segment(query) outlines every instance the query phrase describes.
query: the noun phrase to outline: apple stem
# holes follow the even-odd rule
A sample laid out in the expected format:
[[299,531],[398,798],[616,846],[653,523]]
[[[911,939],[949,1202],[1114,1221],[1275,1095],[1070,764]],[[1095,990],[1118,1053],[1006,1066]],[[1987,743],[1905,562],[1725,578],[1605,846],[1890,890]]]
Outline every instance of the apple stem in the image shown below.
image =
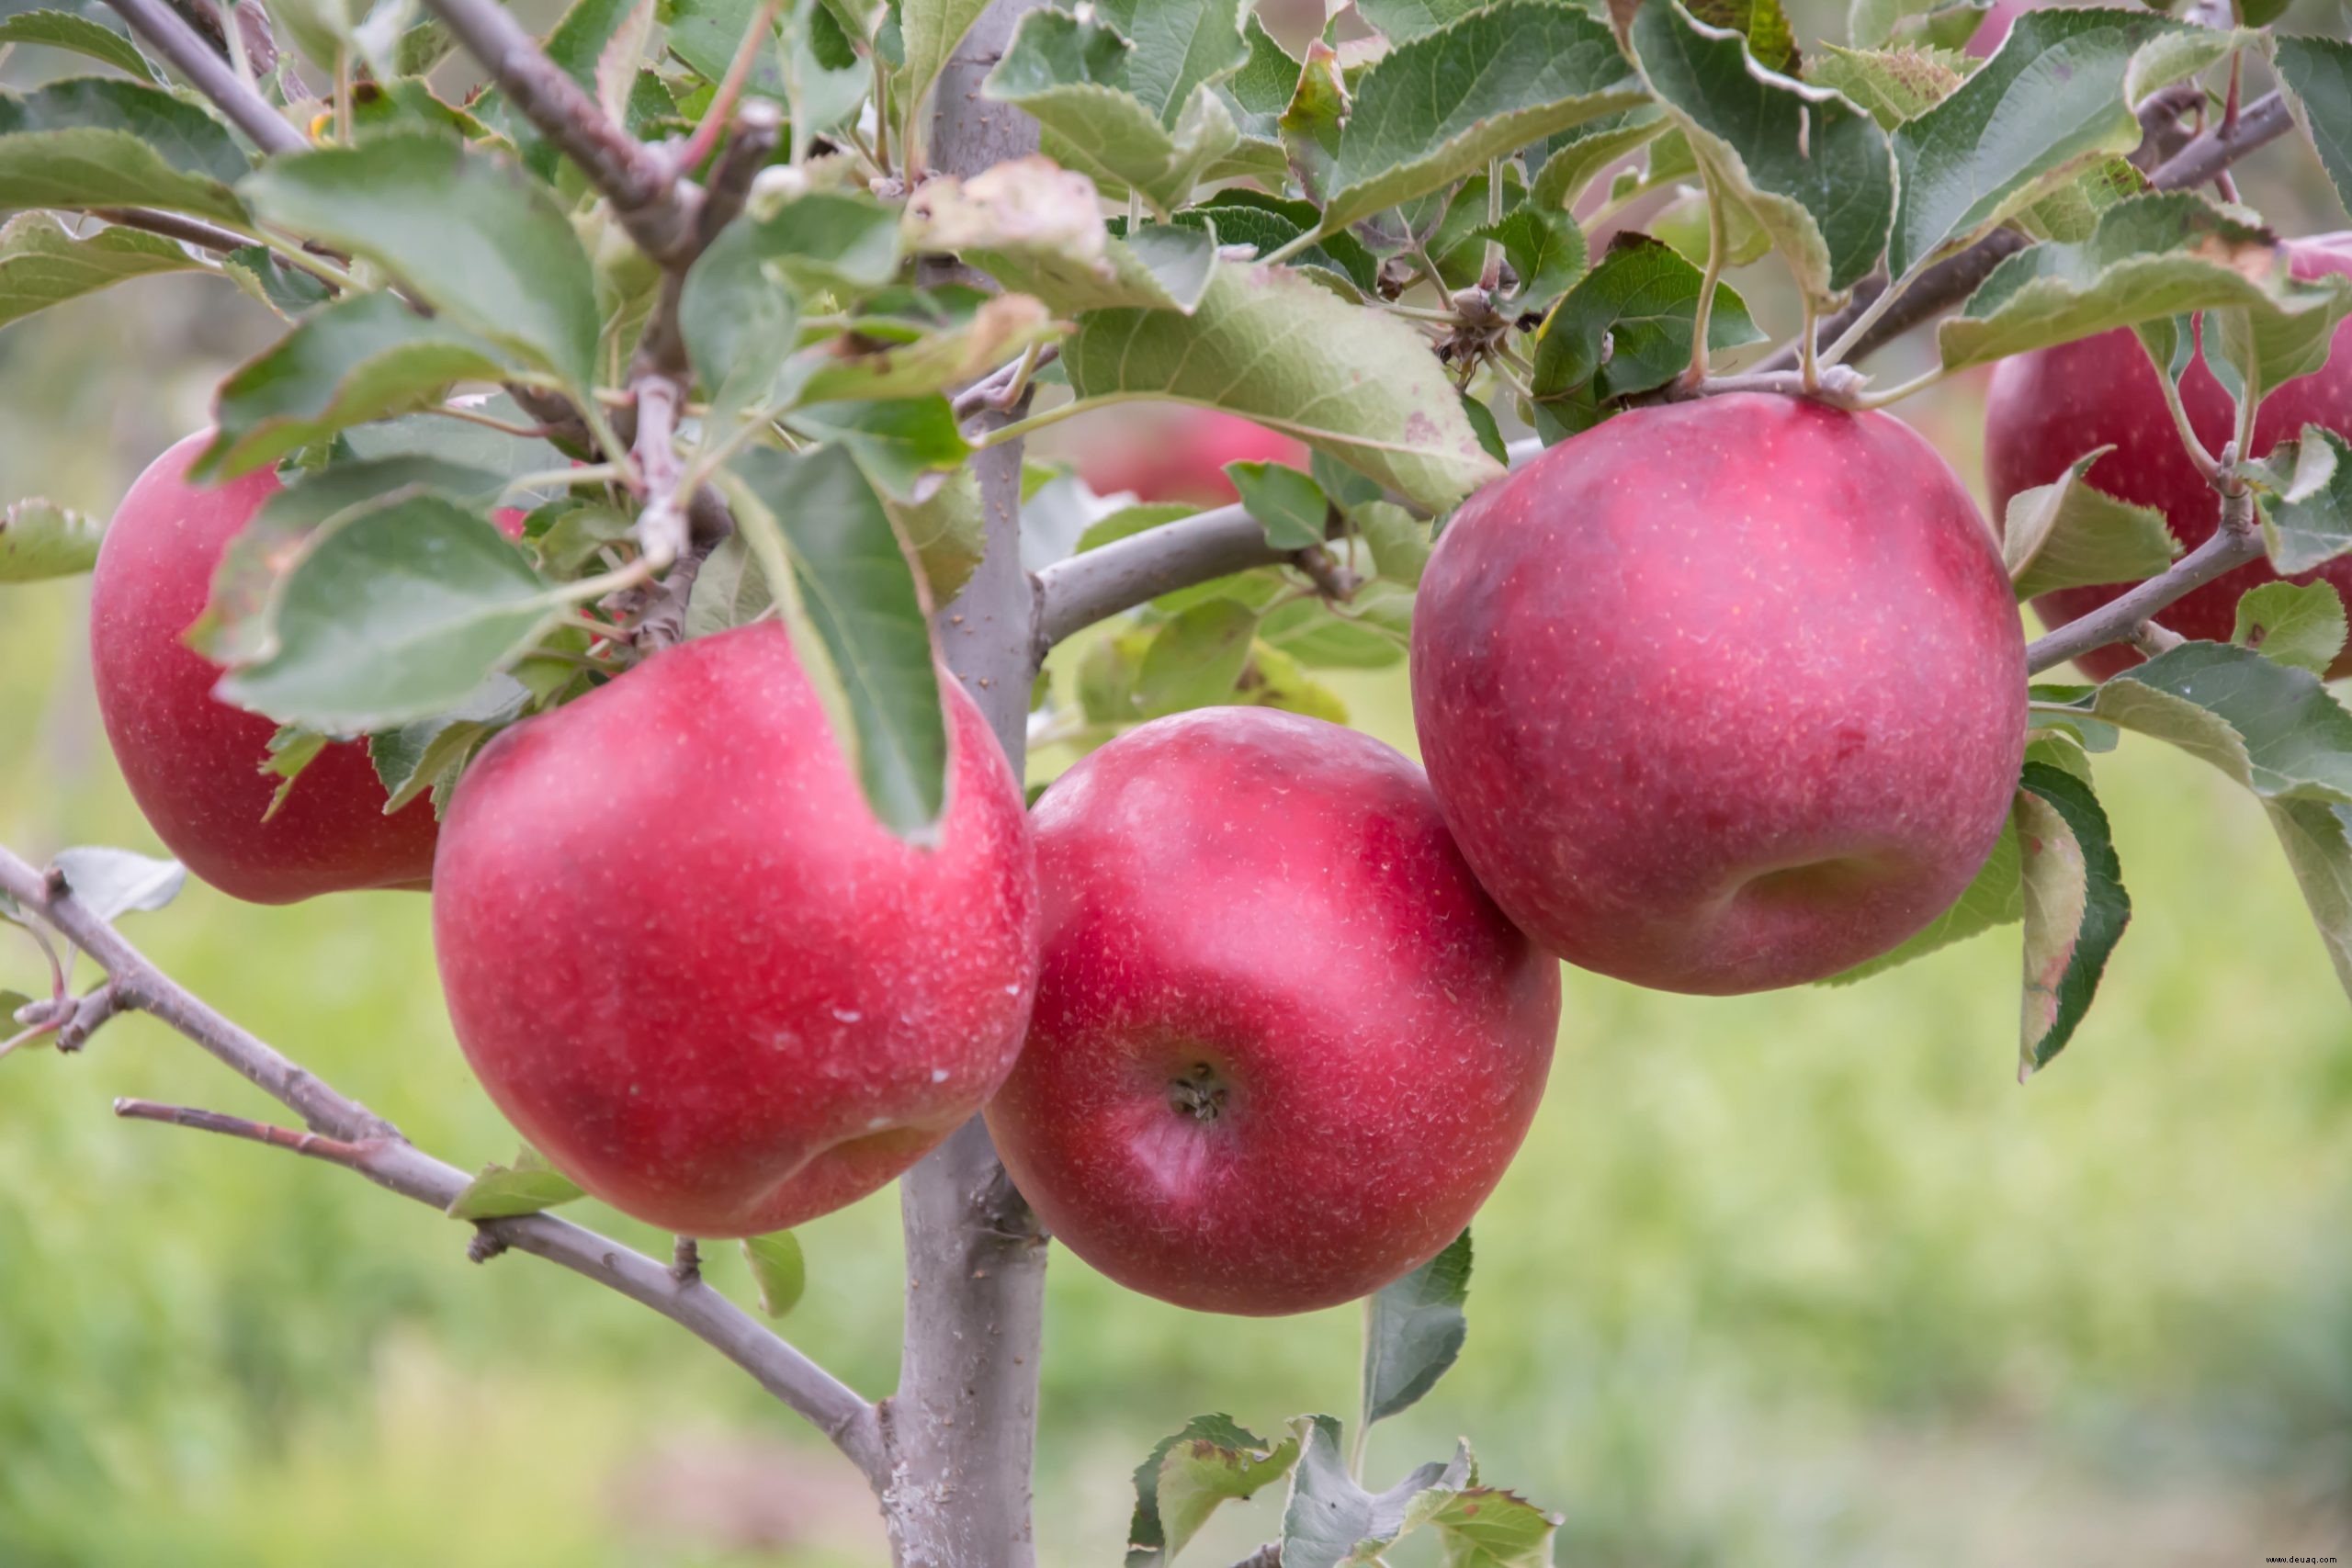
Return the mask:
[[701,1278],[701,1260],[696,1238],[680,1235],[674,1239],[673,1259],[670,1269],[671,1278],[682,1286],[698,1283]]

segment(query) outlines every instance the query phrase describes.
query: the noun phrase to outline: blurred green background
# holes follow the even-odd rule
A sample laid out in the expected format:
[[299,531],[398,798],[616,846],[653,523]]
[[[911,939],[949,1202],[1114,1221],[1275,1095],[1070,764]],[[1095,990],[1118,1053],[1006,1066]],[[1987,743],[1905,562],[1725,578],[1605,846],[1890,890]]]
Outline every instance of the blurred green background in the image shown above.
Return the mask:
[[[1372,1444],[1383,1479],[1472,1436],[1489,1476],[1567,1516],[1559,1561],[1586,1565],[2235,1563],[2346,1550],[2352,1514],[2352,1019],[2258,810],[2202,764],[2131,738],[2099,772],[2137,913],[2090,1019],[2061,1061],[2023,1089],[2014,1082],[2017,938],[2003,931],[1859,987],[1713,1001],[1647,993],[1571,971],[1552,1089],[1527,1148],[1479,1220],[1469,1345],[1456,1371]],[[153,1021],[128,1018],[75,1058],[30,1050],[0,1063],[0,1564],[791,1565],[882,1562],[879,1524],[857,1478],[718,1358],[654,1315],[524,1257],[468,1266],[466,1229],[336,1171],[239,1144],[110,1119],[109,1097],[129,1093],[267,1115],[276,1109]],[[461,1164],[510,1157],[514,1141],[466,1073],[438,998],[423,897],[369,894],[260,910],[197,886],[130,934],[203,996]],[[1358,1328],[1353,1309],[1272,1323],[1194,1316],[1122,1292],[1059,1252],[1051,1263],[1038,1498],[1040,1554],[1054,1568],[1116,1562],[1131,1501],[1126,1475],[1153,1438],[1210,1408],[1266,1432],[1295,1412],[1351,1408]],[[165,278],[53,311],[0,335],[0,490],[107,511],[145,459],[203,420],[211,385],[270,325],[227,285]],[[0,840],[31,858],[77,841],[157,848],[114,773],[89,696],[79,582],[0,596]],[[807,1227],[811,1285],[787,1332],[869,1395],[893,1382],[900,1284],[895,1191]],[[1905,407],[1974,484],[1981,380]],[[2279,147],[2249,177],[2287,227],[2330,228],[2299,148]],[[1360,724],[1410,750],[1402,672],[1340,680]],[[1224,1517],[1187,1561],[1226,1562],[1272,1532],[1272,1499]],[[0,985],[36,978],[30,945],[3,941]],[[712,1277],[748,1301],[739,1260],[720,1252]],[[650,1247],[663,1240],[602,1212],[586,1216]],[[1742,284],[1779,321],[1769,267]]]

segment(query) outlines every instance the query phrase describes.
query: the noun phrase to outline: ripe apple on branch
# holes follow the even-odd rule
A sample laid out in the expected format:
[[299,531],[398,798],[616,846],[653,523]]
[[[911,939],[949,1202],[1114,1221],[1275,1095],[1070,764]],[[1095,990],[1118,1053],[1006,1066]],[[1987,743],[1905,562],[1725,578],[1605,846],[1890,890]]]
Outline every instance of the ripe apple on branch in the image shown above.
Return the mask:
[[[542,39],[493,0],[379,0],[366,15],[243,3],[204,32],[166,0],[107,0],[120,29],[70,17],[32,41],[98,67],[4,99],[0,291],[15,314],[159,272],[200,272],[283,317],[283,333],[220,384],[209,425],[158,457],[106,525],[36,501],[0,520],[0,580],[94,572],[92,647],[109,739],[170,863],[126,851],[69,850],[44,871],[0,852],[0,909],[48,970],[0,1053],[149,1010],[283,1102],[302,1128],[137,1100],[117,1109],[338,1164],[472,1225],[469,1256],[541,1255],[680,1322],[827,1434],[869,1479],[902,1563],[1026,1564],[1048,1239],[1131,1288],[1202,1311],[1271,1314],[1366,1300],[1362,1402],[1258,1436],[1224,1414],[1189,1420],[1138,1471],[1129,1563],[1168,1562],[1221,1502],[1286,1492],[1262,1564],[1374,1562],[1409,1527],[1461,1560],[1545,1563],[1558,1517],[1482,1478],[1466,1443],[1383,1488],[1363,1473],[1366,1431],[1426,1394],[1463,1347],[1472,1219],[1531,1124],[1558,1022],[1558,960],[1655,988],[1711,995],[1860,977],[1998,926],[2020,927],[2021,1077],[2075,1039],[2131,912],[2094,777],[2126,729],[2199,754],[2258,797],[2352,987],[2352,718],[2323,683],[2344,664],[2352,539],[2352,266],[2264,224],[2230,167],[2296,128],[2343,193],[2352,45],[2270,30],[2276,14],[2025,9],[1974,55],[1975,6],[1863,0],[1844,40],[1800,40],[1777,5],[1356,2],[1297,38],[1231,0],[712,0],[574,8]],[[113,929],[176,892],[183,872],[256,902],[424,886],[458,1042],[527,1147],[470,1179],[171,982]],[[739,1237],[771,1316],[798,1292],[797,1224],[899,1179],[910,1283],[899,1386],[878,1400],[852,1390],[702,1279],[701,1240]],[[1894,407],[1942,379],[1995,363],[1991,521]],[[1430,773],[1350,729],[1325,670],[1404,671]],[[1132,403],[1173,412],[1067,477],[1023,459],[1032,432]],[[549,1213],[585,1192],[679,1236],[665,1265]],[[1898,380],[1860,362],[1931,321],[1928,368]],[[1752,308],[1726,275],[1758,265],[1788,278],[1788,309]],[[1674,219],[1587,242],[1662,191]],[[2099,684],[2031,683],[2069,660]]]

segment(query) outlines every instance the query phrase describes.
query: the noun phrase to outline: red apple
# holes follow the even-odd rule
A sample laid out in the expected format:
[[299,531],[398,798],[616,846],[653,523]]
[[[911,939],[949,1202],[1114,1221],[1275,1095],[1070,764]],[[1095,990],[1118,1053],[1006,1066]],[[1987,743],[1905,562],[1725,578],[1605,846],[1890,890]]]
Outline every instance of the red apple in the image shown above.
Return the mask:
[[1099,496],[1130,491],[1144,502],[1183,502],[1209,507],[1232,502],[1238,495],[1222,466],[1242,460],[1277,462],[1305,468],[1312,457],[1300,442],[1230,413],[1188,405],[1129,405],[1095,420],[1077,434],[1073,449],[1080,479]]
[[1990,532],[1948,465],[1901,422],[1770,395],[1733,395],[1628,412],[1568,440],[1473,498],[1442,531],[1419,590],[1409,661],[1417,726],[1434,791],[1469,863],[1506,912],[1555,953],[1585,968],[1663,989],[1722,995],[1786,986],[1832,975],[1899,943],[1954,901],[1996,841],[2018,776],[2027,720],[2021,623]]
[[[2020,491],[2052,482],[2075,460],[2104,445],[2115,447],[2087,471],[2092,485],[2127,501],[2161,509],[2184,548],[2210,539],[2219,523],[2220,499],[2189,460],[2164,400],[2156,371],[2128,328],[2003,360],[1996,369],[1987,406],[1984,468],[1997,518]],[[2259,457],[2311,423],[2352,437],[2352,321],[2338,328],[2325,367],[2274,391],[2258,410],[2251,455]],[[2187,638],[2227,641],[2234,630],[2236,603],[2249,589],[2278,579],[2267,564],[2257,560],[2190,592],[2161,613],[2161,624]],[[2199,355],[2181,380],[2182,401],[2201,443],[2215,455],[2233,435],[2233,404]],[[2288,243],[2294,275],[2352,274],[2352,233]],[[2131,585],[2064,589],[2037,597],[2034,608],[2053,628],[2098,608]],[[2075,662],[2095,679],[2104,680],[2141,660],[2129,645],[2116,644],[2080,657]],[[2291,580],[2300,582],[2324,579],[2352,598],[2352,556]],[[2352,674],[2352,653],[2337,658],[2330,677]]]
[[100,708],[121,773],[158,837],[197,876],[235,897],[257,903],[285,903],[345,889],[425,886],[429,880],[436,830],[431,807],[421,799],[393,815],[363,742],[331,745],[303,770],[279,810],[265,818],[280,781],[261,772],[277,726],[271,719],[222,704],[210,695],[221,670],[186,646],[182,637],[207,604],[213,573],[225,547],[280,485],[267,468],[209,490],[189,483],[187,470],[211,438],[205,431],[181,441],[153,462],[126,495],[104,536],[91,591],[92,658]]
[[850,1202],[893,1179],[977,1111],[1012,1066],[1029,1013],[1037,965],[1035,859],[1020,791],[979,711],[956,682],[945,681],[952,752],[946,812],[931,848],[900,840],[873,818],[782,626],[769,622],[685,643],[492,741],[458,784],[444,822],[432,899],[436,954],[458,1038],[488,1092],[531,1145],[589,1191],[644,1221],[695,1236],[741,1236],[786,1228]]
[[1020,1062],[987,1117],[1013,1180],[1056,1235],[1080,1258],[1127,1287],[1190,1308],[1256,1315],[1296,1313],[1360,1297],[1427,1260],[1459,1234],[1504,1171],[1533,1116],[1552,1053],[1559,1008],[1558,968],[1514,929],[1479,888],[1452,841],[1419,769],[1379,742],[1331,724],[1272,710],[1228,706],[1145,724],[1079,762],[1035,808],[1045,915],[1037,1011]]

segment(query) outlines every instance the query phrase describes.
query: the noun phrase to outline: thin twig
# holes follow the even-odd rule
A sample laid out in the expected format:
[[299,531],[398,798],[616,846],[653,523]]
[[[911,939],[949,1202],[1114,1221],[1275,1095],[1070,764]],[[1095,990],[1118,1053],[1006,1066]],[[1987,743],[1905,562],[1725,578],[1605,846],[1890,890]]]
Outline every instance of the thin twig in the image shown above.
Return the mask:
[[[324,1145],[367,1145],[369,1152],[351,1168],[385,1189],[444,1211],[472,1181],[466,1172],[419,1150],[369,1109],[340,1093],[180,987],[77,899],[61,875],[43,874],[0,848],[0,889],[81,948],[106,972],[119,995],[168,1024],[295,1112]],[[650,1307],[717,1348],[780,1401],[820,1428],[877,1486],[886,1483],[883,1435],[875,1407],[808,1358],[704,1283],[681,1288],[664,1264],[555,1215],[542,1213],[485,1222],[481,1228],[505,1246],[548,1259]],[[306,1151],[328,1158],[317,1145]],[[281,1143],[265,1133],[256,1141]]]
[[2263,537],[2255,518],[2252,492],[2223,495],[2222,523],[2211,536],[2165,571],[2031,643],[2027,649],[2028,673],[2038,674],[2079,655],[2119,641],[2131,640],[2147,621],[2187,594],[2233,570],[2263,557]]
[[139,37],[158,51],[175,70],[224,113],[265,154],[299,151],[308,145],[303,136],[235,73],[228,62],[164,0],[107,0]]
[[119,1097],[113,1101],[113,1111],[119,1118],[156,1122],[209,1132],[280,1148],[365,1173],[368,1161],[386,1147],[385,1140],[347,1141],[212,1111]]
[[773,39],[777,0],[762,0],[701,120],[675,155],[673,166],[677,175],[685,175],[700,165],[715,147],[719,130],[727,124],[763,45]]
[[[1926,271],[1849,345],[1845,357],[1857,359],[1972,294],[1999,262],[2032,242],[2014,229],[2001,229]],[[2148,176],[2156,189],[2184,189],[2208,183],[2221,171],[2286,132],[2293,122],[2283,98],[2275,91],[2247,106],[2226,135],[2219,127],[2202,132]],[[1847,305],[1822,324],[1832,340],[1848,333],[1879,298],[1879,288],[1865,283]],[[1759,371],[1794,368],[1799,357],[1792,343],[1758,365]]]
[[178,214],[143,209],[94,209],[93,215],[113,224],[151,232],[220,254],[256,244],[255,241],[228,230]]
[[[676,266],[693,246],[695,195],[690,183],[676,178],[669,159],[654,147],[632,139],[604,112],[600,105],[551,59],[499,0],[424,0],[427,6],[481,64],[534,127],[575,163],[611,202],[613,212],[642,250],[663,265]],[[109,0],[114,4],[158,5],[162,0]]]

